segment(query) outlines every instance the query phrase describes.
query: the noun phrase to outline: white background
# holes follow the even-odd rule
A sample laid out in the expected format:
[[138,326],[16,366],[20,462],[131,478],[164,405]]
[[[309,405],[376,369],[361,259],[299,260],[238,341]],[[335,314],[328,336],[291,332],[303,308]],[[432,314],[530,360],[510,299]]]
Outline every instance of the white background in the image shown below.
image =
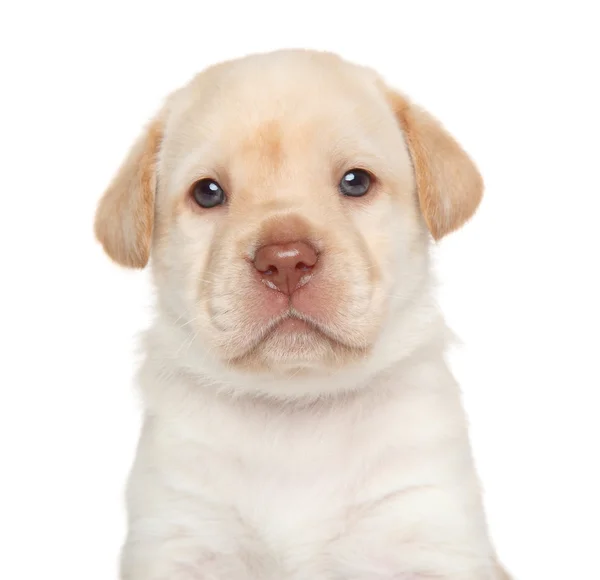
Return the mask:
[[0,577],[7,579],[107,580],[116,577],[116,559],[124,531],[122,492],[138,429],[138,407],[131,384],[136,333],[148,323],[150,295],[147,272],[127,272],[112,265],[92,239],[94,206],[135,136],[169,92],[205,66],[225,58],[283,47],[322,48],[371,66],[438,116],[478,162],[487,184],[486,197],[476,218],[463,230],[443,241],[436,250],[441,302],[450,324],[465,343],[450,359],[464,390],[492,531],[501,557],[519,580],[600,580],[598,552],[600,543],[599,312],[600,115],[598,18],[593,13],[594,2],[358,2],[168,1],[157,7],[149,2],[54,2],[4,3],[0,16],[0,204],[0,357]]

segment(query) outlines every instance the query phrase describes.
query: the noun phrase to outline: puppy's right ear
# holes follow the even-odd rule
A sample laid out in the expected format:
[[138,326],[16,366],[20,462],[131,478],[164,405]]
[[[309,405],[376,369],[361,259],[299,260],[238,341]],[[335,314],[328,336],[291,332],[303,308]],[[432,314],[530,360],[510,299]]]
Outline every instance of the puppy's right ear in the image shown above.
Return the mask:
[[154,221],[154,209],[156,189],[156,171],[157,157],[163,135],[162,120],[156,119],[149,124],[145,131],[134,144],[102,198],[97,208],[95,220],[95,234],[107,254],[116,262],[126,267],[137,268],[145,267],[149,259]]

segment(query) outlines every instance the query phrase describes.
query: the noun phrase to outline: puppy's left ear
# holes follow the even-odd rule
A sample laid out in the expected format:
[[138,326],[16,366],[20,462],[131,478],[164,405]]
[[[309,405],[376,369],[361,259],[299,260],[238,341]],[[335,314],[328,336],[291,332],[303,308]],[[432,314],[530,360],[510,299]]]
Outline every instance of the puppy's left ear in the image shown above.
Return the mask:
[[404,96],[388,89],[386,93],[406,139],[414,167],[419,205],[426,223],[434,239],[438,240],[462,226],[475,212],[482,198],[483,190],[483,180],[474,163],[457,142],[432,115],[407,100]]
[[113,260],[121,265],[132,268],[143,268],[149,260],[154,222],[154,214],[156,187],[156,169],[157,157],[163,133],[162,122],[159,118],[151,122],[144,132],[134,144],[98,205],[95,220],[95,234],[106,252]]

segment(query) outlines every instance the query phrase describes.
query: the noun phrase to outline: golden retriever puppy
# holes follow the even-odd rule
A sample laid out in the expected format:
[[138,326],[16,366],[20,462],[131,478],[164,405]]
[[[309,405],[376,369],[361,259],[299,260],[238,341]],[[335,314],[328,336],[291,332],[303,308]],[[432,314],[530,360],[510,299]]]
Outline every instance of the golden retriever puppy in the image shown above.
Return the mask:
[[128,487],[129,528],[121,563],[122,580],[491,580],[503,577],[488,535],[458,387],[443,360],[449,334],[434,302],[428,253],[430,244],[461,226],[475,212],[482,195],[482,179],[470,158],[434,118],[388,86],[376,73],[327,53],[287,50],[221,63],[203,72],[169,98],[131,150],[97,208],[95,231],[107,254],[120,265],[141,269],[150,261],[156,292],[156,317],[144,340],[146,358],[138,377],[146,416]]

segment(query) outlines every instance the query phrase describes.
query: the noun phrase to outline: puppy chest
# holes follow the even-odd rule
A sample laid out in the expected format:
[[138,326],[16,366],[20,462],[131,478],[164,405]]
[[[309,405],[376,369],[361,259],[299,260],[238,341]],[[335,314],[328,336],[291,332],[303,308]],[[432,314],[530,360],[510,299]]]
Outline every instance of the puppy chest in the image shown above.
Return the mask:
[[[342,530],[361,488],[361,463],[350,450],[343,450],[334,443],[325,441],[318,445],[299,445],[293,440],[285,439],[281,441],[260,439],[259,445],[253,445],[247,440],[234,446],[224,440],[207,444],[191,443],[179,444],[163,455],[160,479],[165,489],[165,506],[169,506],[169,517],[185,521],[190,533],[203,535],[212,529],[223,534],[237,537],[240,543],[263,545],[268,552],[285,554],[291,547],[298,556],[297,546],[304,546],[306,550],[316,550]],[[179,506],[186,514],[173,511],[173,506]]]
[[360,513],[399,491],[431,480],[431,473],[423,473],[407,421],[401,421],[388,407],[378,414],[355,411],[351,408],[304,416],[269,413],[258,414],[257,409],[223,407],[204,410],[202,417],[195,416],[193,423],[172,422],[155,432],[148,460],[159,469],[155,484],[161,488],[160,495],[169,519],[184,521],[187,533],[202,536],[215,532],[245,544],[257,543],[270,553],[298,552],[298,546],[317,551],[334,538],[344,533]]

